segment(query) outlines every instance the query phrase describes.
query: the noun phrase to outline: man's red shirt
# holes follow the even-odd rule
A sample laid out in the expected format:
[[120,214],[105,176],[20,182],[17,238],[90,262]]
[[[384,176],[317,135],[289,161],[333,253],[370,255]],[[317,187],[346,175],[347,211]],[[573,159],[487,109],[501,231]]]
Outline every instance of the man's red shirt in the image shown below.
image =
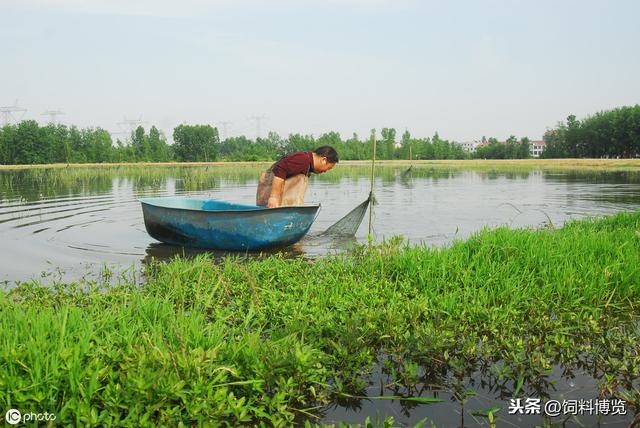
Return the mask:
[[296,152],[286,156],[275,163],[271,168],[271,170],[275,176],[284,179],[300,174],[309,175],[313,170],[313,152]]

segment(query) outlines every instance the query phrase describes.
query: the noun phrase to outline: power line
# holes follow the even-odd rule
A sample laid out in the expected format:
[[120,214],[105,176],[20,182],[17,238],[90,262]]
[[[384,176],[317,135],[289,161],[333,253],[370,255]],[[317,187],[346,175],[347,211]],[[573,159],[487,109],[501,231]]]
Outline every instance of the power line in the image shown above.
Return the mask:
[[230,121],[223,121],[219,123],[222,125],[223,129],[223,140],[226,140],[228,136],[228,126],[232,124],[232,122]]
[[141,116],[137,119],[127,119],[125,115],[123,121],[116,123],[121,127],[125,125],[129,127],[128,135],[126,130],[122,130],[122,131],[117,133],[123,133],[127,134],[127,141],[129,140],[128,139],[136,128],[141,125],[145,124],[148,122],[142,120],[142,116]]
[[132,131],[140,125],[148,123],[145,121],[143,121],[141,116],[137,119],[127,119],[125,115],[123,121],[116,123],[119,125],[128,125]]
[[2,113],[3,123],[4,126],[8,125],[12,120],[16,120],[13,115],[13,113],[18,113],[22,112],[20,119],[24,116],[24,114],[27,110],[23,108],[18,107],[18,100],[16,100],[14,105],[8,106],[0,106],[0,113]]
[[48,110],[44,112],[43,111],[42,115],[47,115],[51,118],[50,119],[49,123],[55,124],[56,122],[56,117],[60,115],[64,115],[65,113],[60,110]]
[[[129,137],[130,133],[131,132],[125,131],[121,131],[108,131],[112,138],[113,140],[114,136],[121,135],[125,135],[125,142],[128,135]],[[116,137],[117,140],[120,140],[118,139],[120,138]]]
[[261,122],[268,118],[264,115],[260,115],[260,116],[255,115],[250,117],[249,116],[248,120],[253,121],[255,121],[256,131],[256,139],[261,137]]

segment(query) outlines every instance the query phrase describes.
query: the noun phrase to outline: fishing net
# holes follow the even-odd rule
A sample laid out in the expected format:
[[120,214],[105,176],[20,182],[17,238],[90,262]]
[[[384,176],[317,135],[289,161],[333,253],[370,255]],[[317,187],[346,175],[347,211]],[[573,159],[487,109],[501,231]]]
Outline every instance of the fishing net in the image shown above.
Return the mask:
[[372,201],[372,194],[364,201],[330,227],[324,231],[321,235],[326,236],[354,236],[356,233],[363,219],[370,201]]

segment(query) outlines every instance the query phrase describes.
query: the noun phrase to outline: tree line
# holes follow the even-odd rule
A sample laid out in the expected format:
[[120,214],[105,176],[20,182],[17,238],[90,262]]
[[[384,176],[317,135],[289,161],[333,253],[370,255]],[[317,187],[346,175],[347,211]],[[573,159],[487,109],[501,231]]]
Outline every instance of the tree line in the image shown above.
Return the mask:
[[612,110],[599,112],[580,121],[573,115],[568,116],[566,123],[560,122],[555,129],[548,130],[544,136],[546,147],[541,156],[545,158],[625,158],[640,157],[640,105],[616,108]]
[[131,144],[124,144],[118,140],[115,145],[108,131],[100,128],[80,129],[74,126],[56,125],[51,124],[41,127],[36,121],[28,120],[15,125],[7,125],[0,129],[0,163],[5,164],[83,163],[125,162],[146,161],[167,161],[174,158],[173,149],[168,144],[157,128],[152,127],[147,134],[141,127],[131,133]]
[[531,157],[530,152],[530,146],[528,137],[524,137],[519,140],[514,136],[512,135],[504,142],[500,142],[495,138],[486,139],[484,136],[482,139],[482,144],[478,146],[472,158],[481,159],[525,159]]
[[[221,141],[217,129],[209,125],[178,125],[173,132],[173,144],[169,144],[165,136],[153,125],[148,132],[141,126],[133,130],[127,144],[118,139],[114,143],[108,131],[100,128],[81,129],[60,124],[40,126],[36,121],[28,120],[15,125],[6,125],[0,129],[0,164],[88,163],[193,161],[197,162],[220,161],[274,161],[291,152],[311,150],[323,145],[334,146],[343,160],[370,160],[376,130],[372,130],[369,138],[361,139],[355,134],[345,140],[336,132],[325,133],[316,138],[312,135],[292,134],[284,138],[273,132],[266,137],[253,140],[243,136],[231,137]],[[396,131],[392,128],[383,128],[377,142],[377,159],[464,159],[470,157],[459,144],[440,138],[437,132],[432,138],[414,138],[405,130],[400,142],[396,142]]]
[[[355,134],[344,140],[338,132],[328,132],[316,137],[310,135],[294,134],[284,137],[272,132],[266,137],[253,140],[243,136],[220,139],[217,128],[207,125],[178,125],[173,132],[173,144],[169,144],[165,136],[154,125],[147,131],[141,126],[135,129],[126,143],[118,139],[114,142],[109,132],[100,128],[80,129],[74,126],[48,124],[42,126],[32,119],[0,128],[0,164],[91,163],[121,162],[214,161],[274,161],[290,152],[311,150],[322,145],[334,146],[343,160],[366,160],[371,158],[373,142],[377,137],[377,159],[416,159],[420,160],[451,159],[520,159],[530,157],[529,139],[511,136],[505,142],[483,137],[483,142],[474,153],[467,153],[460,144],[441,138],[436,132],[432,137],[415,138],[407,130],[398,138],[395,128],[382,128],[379,135],[372,129],[369,136],[362,138]],[[570,115],[565,123],[559,123],[555,129],[548,130],[543,137],[548,145],[542,154],[543,158],[569,158],[640,157],[640,105],[597,113],[581,121]]]

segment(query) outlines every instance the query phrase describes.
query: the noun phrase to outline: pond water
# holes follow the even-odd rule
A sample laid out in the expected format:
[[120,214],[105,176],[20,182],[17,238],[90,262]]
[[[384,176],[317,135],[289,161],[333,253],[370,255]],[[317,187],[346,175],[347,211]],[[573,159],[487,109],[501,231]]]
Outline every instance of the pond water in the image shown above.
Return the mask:
[[[74,280],[82,277],[101,278],[104,267],[138,281],[141,266],[151,258],[166,259],[179,254],[191,255],[202,252],[170,246],[154,241],[146,232],[138,198],[152,196],[187,195],[253,204],[260,167],[133,167],[38,169],[0,172],[0,279],[9,285],[32,278]],[[513,227],[559,226],[568,220],[640,209],[640,172],[564,171],[493,171],[446,169],[413,165],[411,169],[396,166],[379,168],[375,185],[378,203],[374,210],[373,231],[377,241],[400,235],[414,244],[442,246],[487,227],[506,225]],[[474,390],[473,394],[462,400],[450,380],[426,378],[411,391],[394,388],[378,365],[365,392],[367,396],[386,395],[435,396],[445,400],[440,404],[423,404],[394,400],[359,400],[335,403],[319,412],[320,421],[331,423],[343,421],[361,423],[368,416],[394,416],[396,422],[410,426],[424,418],[438,426],[489,426],[488,419],[473,413],[493,407],[500,407],[498,426],[532,426],[563,423],[563,417],[546,421],[540,416],[505,414],[515,386],[498,382],[491,374],[477,372],[467,375],[460,385],[461,391]],[[278,251],[286,255],[303,255],[311,258],[337,251],[356,242],[367,242],[367,217],[353,240],[320,239],[317,235],[367,198],[370,187],[369,168],[341,165],[330,173],[311,178],[306,201],[322,203],[322,209],[308,237],[291,247]],[[543,379],[539,390],[529,383],[523,386],[531,398],[549,397],[560,400],[596,400],[598,381],[578,368],[568,372],[566,368],[555,367],[554,372]],[[565,421],[564,426],[628,426],[634,415],[603,417],[584,415]]]
[[[40,277],[45,273],[56,278],[70,280],[101,271],[104,266],[116,271],[135,272],[144,261],[152,257],[163,259],[179,254],[193,254],[198,252],[155,242],[146,232],[138,198],[157,195],[190,195],[250,204],[254,202],[259,167],[218,167],[134,167],[39,169],[0,172],[0,280],[11,283]],[[438,169],[415,166],[405,167],[378,167],[375,187],[378,203],[374,208],[373,230],[377,241],[399,235],[415,244],[444,245],[455,239],[462,239],[486,226],[538,227],[551,223],[557,227],[569,219],[606,215],[619,211],[640,209],[640,172],[476,171]],[[327,174],[312,177],[306,197],[306,202],[319,202],[323,206],[309,236],[299,243],[279,252],[314,257],[344,248],[349,242],[317,239],[314,235],[324,230],[368,197],[370,186],[368,167],[341,165]],[[369,221],[367,215],[356,236],[357,241],[366,242]]]
[[[522,386],[518,395],[520,402],[511,402],[517,387],[514,381],[502,379],[490,368],[466,373],[459,382],[454,376],[428,373],[422,368],[422,378],[410,388],[395,384],[389,373],[384,371],[379,363],[375,365],[364,395],[371,398],[335,402],[320,411],[320,419],[324,424],[361,423],[369,416],[374,421],[377,415],[380,420],[392,415],[396,426],[411,427],[422,422],[424,427],[491,427],[486,413],[492,410],[498,427],[534,428],[539,427],[601,427],[618,428],[629,427],[634,417],[632,409],[618,401],[598,398],[598,381],[582,367],[563,367],[556,364],[549,374],[528,380]],[[420,397],[435,398],[443,401],[427,404],[401,400],[377,399],[383,397]],[[636,381],[634,387],[640,388],[640,382]],[[554,409],[558,402],[561,410]],[[551,414],[545,414],[545,407]]]

